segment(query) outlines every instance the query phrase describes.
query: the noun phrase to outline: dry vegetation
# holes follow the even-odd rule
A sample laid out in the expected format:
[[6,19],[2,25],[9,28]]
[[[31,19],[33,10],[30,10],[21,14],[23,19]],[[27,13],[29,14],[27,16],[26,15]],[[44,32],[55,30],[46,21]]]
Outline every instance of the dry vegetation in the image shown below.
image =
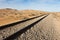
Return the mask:
[[7,8],[5,9],[0,9],[0,25],[3,25],[7,23],[13,22],[19,20],[23,20],[34,17],[35,16],[37,16],[45,14],[46,12],[39,11],[35,10],[19,10]]
[[[38,11],[38,10],[16,10],[16,9],[10,9],[10,8],[6,8],[6,9],[0,9],[0,25],[3,25],[8,23],[13,22],[18,20],[25,20],[25,19],[31,18],[36,16],[47,14],[49,13],[49,14],[54,14],[46,19],[46,20],[42,21],[34,26],[36,26],[26,31],[25,33],[22,34],[20,37],[21,38],[21,40],[23,40],[23,39],[27,39],[27,38],[30,39],[30,37],[32,37],[32,40],[35,40],[38,37],[38,39],[37,40],[59,40],[60,39],[60,12],[43,12],[43,11]],[[54,34],[53,31],[56,33]],[[51,18],[54,20],[51,20]],[[53,22],[53,23],[50,23],[50,22]],[[40,27],[42,27],[42,29]],[[53,30],[51,30],[52,28]],[[57,36],[55,34],[57,34]],[[25,35],[24,37],[23,35]],[[34,36],[34,38],[32,36]],[[19,37],[17,39],[19,39]],[[35,28],[35,27],[37,27]],[[47,29],[49,29],[47,30]],[[31,33],[29,34],[29,33]],[[30,34],[32,34],[30,35]],[[40,34],[42,34],[40,35]],[[36,37],[36,36],[38,36]],[[55,38],[55,37],[57,37]],[[50,17],[51,17],[51,18]],[[54,24],[54,25],[53,25]],[[39,26],[38,26],[39,25]],[[33,30],[32,29],[33,29]],[[43,32],[42,32],[43,31]],[[47,32],[48,32],[48,33]],[[47,33],[47,34],[46,33]],[[29,35],[29,36],[28,35]],[[54,36],[54,37],[53,36]],[[24,38],[25,37],[25,38]],[[52,37],[53,37],[53,38]],[[59,39],[58,38],[59,38]]]
[[35,16],[44,15],[42,14],[52,13],[56,19],[58,19],[59,22],[60,20],[60,12],[46,12],[35,10],[19,10],[8,8],[4,9],[0,9],[0,25],[3,25],[8,23],[17,21],[18,20],[23,20],[34,17]]

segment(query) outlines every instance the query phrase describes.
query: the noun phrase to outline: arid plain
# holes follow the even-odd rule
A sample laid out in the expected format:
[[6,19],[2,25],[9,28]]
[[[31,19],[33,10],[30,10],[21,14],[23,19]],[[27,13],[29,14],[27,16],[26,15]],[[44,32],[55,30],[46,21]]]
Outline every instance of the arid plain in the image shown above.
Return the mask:
[[[13,23],[19,21],[25,20],[30,18],[37,17],[37,16],[46,15],[49,14],[49,16],[48,16],[44,19],[43,20],[41,19],[42,21],[39,22],[39,23],[38,23],[36,25],[24,33],[23,33],[23,36],[20,36],[20,37],[16,38],[16,40],[25,40],[26,39],[26,40],[30,40],[30,39],[27,38],[33,37],[33,38],[31,38],[31,40],[36,40],[37,39],[37,40],[60,40],[60,12],[45,12],[45,11],[40,11],[40,10],[16,10],[16,9],[11,9],[12,8],[0,9],[0,26],[7,25],[7,24]],[[20,26],[22,27],[22,25],[26,26],[26,25],[31,24],[34,20],[36,21],[36,19],[28,21],[26,23],[22,23],[23,24],[15,25],[16,30],[14,29],[14,26],[11,27],[11,28],[7,28],[2,31],[0,28],[0,39],[2,40],[2,39],[6,37],[6,39],[9,39],[7,37],[11,38],[9,37],[10,36],[10,34],[14,34],[15,33],[15,30],[17,32],[17,30],[19,30],[20,29]],[[39,18],[37,18],[37,21]],[[14,32],[11,31],[14,30]],[[8,34],[8,32],[11,32]],[[7,36],[7,33],[9,36]],[[8,30],[7,32],[6,30]],[[34,34],[37,33],[37,34]],[[19,26],[19,25],[21,25]],[[40,30],[42,30],[40,31]],[[41,32],[41,31],[43,31]],[[35,35],[37,35],[35,36]],[[38,36],[36,37],[36,36]],[[2,38],[2,37],[4,37]],[[26,38],[26,37],[28,37]],[[26,24],[26,25],[25,24]],[[29,26],[28,26],[29,27]],[[5,33],[5,34],[4,33]],[[41,35],[40,35],[41,34]],[[25,36],[24,35],[25,35]],[[39,35],[40,35],[40,36]],[[7,36],[7,37],[6,36]],[[24,37],[23,36],[24,36]],[[24,37],[25,37],[25,38]],[[40,38],[41,37],[41,38]]]

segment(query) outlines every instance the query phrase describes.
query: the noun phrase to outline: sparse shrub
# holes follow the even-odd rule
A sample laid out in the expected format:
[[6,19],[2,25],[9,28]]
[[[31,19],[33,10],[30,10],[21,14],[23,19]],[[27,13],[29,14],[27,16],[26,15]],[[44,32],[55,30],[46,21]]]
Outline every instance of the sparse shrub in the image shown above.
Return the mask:
[[7,10],[11,10],[11,8],[6,8]]
[[28,19],[28,17],[24,17],[23,19]]
[[4,12],[3,15],[6,15]]
[[17,13],[14,14],[17,15]]
[[40,14],[42,14],[41,12]]
[[11,18],[15,16],[10,16],[10,18]]
[[32,14],[32,16],[35,16],[35,14]]
[[28,16],[35,16],[35,14],[31,14]]

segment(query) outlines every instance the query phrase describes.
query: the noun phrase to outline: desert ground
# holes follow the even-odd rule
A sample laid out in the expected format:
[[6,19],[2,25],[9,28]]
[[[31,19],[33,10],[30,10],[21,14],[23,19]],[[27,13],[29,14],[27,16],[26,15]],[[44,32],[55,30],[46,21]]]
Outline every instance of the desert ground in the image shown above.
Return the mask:
[[[4,9],[0,9],[0,26],[1,26],[12,23],[19,21],[25,20],[31,18],[43,15],[45,15],[50,14],[48,16],[41,21],[40,21],[36,24],[34,25],[28,30],[20,35],[13,40],[60,40],[60,12],[48,12],[36,10],[19,10],[8,8]],[[26,27],[30,27],[34,22],[41,19],[41,17],[40,17],[33,19],[22,23],[20,24],[15,25],[4,29],[2,30],[0,27],[0,40],[6,39],[4,40],[11,39],[12,34],[13,36],[15,32],[16,34],[19,33],[20,28],[21,29]],[[27,25],[32,24],[29,26]],[[8,31],[7,32],[7,30],[8,30]],[[17,32],[17,31],[18,31],[18,32]],[[10,35],[11,35],[11,36],[10,36]]]
[[19,10],[7,8],[5,9],[0,9],[0,25],[4,25],[10,23],[15,22],[19,20],[23,20],[34,17],[35,16],[37,16],[45,14],[46,12],[39,11],[37,10]]

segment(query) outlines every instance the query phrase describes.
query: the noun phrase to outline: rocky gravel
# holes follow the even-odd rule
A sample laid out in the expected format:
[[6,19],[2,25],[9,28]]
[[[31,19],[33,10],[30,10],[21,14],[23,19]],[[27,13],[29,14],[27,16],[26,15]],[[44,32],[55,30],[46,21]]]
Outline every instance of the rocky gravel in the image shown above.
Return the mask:
[[53,20],[52,15],[50,15],[35,25],[33,27],[22,34],[15,39],[13,40],[60,40],[56,37],[58,37],[56,34],[56,32],[54,28]]
[[0,40],[2,40],[15,33],[21,29],[33,23],[43,17],[44,16],[37,18],[24,22],[13,26],[6,28],[2,30],[0,30]]

